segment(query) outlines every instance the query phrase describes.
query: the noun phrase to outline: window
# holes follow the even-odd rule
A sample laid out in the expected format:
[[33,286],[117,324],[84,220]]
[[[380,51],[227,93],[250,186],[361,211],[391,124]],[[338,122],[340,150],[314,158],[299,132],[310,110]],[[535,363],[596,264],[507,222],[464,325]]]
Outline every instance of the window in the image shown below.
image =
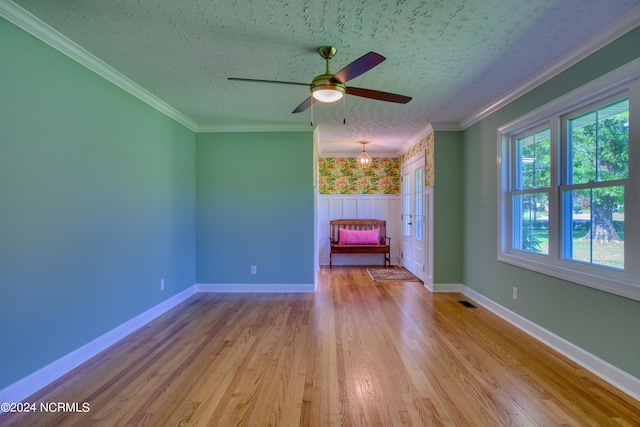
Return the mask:
[[640,107],[640,64],[625,69],[629,75],[619,83],[611,82],[614,76],[608,75],[504,126],[499,129],[499,213],[498,260],[634,299],[640,299],[640,211]]
[[513,248],[525,251],[548,254],[548,218],[550,183],[550,129],[548,128],[513,139],[514,146],[512,150],[515,156],[513,160],[515,175],[513,181],[512,200],[513,220]]
[[423,168],[417,168],[414,173],[414,190],[415,188],[414,194],[414,207],[415,213],[414,217],[415,229],[414,236],[416,239],[423,240],[423,191],[424,183],[422,175]]
[[566,145],[563,150],[564,184],[560,186],[562,202],[562,229],[566,230],[562,237],[563,258],[598,265],[624,270],[624,209],[625,189],[628,184],[629,100],[626,98],[610,104],[563,118],[563,125],[566,129]]
[[411,236],[411,220],[410,216],[411,210],[411,197],[410,176],[409,174],[405,174],[402,181],[403,183],[403,205],[404,203],[403,228],[404,236]]

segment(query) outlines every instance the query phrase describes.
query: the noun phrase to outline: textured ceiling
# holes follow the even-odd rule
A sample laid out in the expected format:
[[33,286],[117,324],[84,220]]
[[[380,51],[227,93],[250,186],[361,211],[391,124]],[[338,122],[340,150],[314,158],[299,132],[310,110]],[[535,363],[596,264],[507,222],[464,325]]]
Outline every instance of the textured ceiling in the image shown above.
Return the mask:
[[359,141],[370,141],[370,153],[396,153],[429,125],[459,124],[544,70],[550,64],[583,44],[591,35],[630,12],[638,16],[640,0],[399,0],[391,1],[367,0],[76,0],[14,0],[17,4],[198,124],[201,129],[262,125],[272,126],[310,123],[310,111],[292,115],[293,109],[310,95],[306,87],[227,81],[228,76],[308,83],[324,70],[324,60],[315,52],[319,45],[334,45],[339,51],[330,64],[334,73],[371,50],[388,58],[380,65],[346,84],[412,96],[411,103],[401,105],[348,96],[346,100],[346,125],[342,125],[343,103],[314,105],[321,152],[359,152]]

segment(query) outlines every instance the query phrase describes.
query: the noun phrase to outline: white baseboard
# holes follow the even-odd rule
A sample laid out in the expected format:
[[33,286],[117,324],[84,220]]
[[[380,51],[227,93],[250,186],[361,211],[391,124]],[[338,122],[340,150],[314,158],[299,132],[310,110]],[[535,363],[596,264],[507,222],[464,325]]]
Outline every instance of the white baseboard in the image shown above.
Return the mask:
[[[337,254],[333,255],[332,266],[384,266],[384,259],[381,254]],[[323,266],[330,266],[330,261],[329,257],[322,257],[319,264]],[[400,261],[398,257],[391,256],[391,265],[399,265]]]
[[461,292],[495,314],[547,345],[609,383],[640,402],[640,380],[579,347],[504,307],[470,288],[463,286]]
[[453,283],[449,284],[440,284],[436,283],[431,286],[426,286],[431,292],[436,293],[449,293],[462,292],[463,284],[457,284]]
[[317,288],[316,283],[312,283],[308,284],[196,284],[195,287],[197,292],[212,292],[235,293],[308,293],[315,292]]
[[154,319],[168,311],[196,293],[196,287],[192,286],[157,305],[99,337],[77,349],[0,391],[0,402],[20,402],[26,398],[80,365]]

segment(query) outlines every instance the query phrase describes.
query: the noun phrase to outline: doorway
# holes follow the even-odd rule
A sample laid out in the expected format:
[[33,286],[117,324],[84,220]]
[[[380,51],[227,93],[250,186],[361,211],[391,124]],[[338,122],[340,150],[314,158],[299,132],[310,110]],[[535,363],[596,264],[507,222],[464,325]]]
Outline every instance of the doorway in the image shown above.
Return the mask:
[[431,204],[425,204],[425,180],[424,173],[425,169],[424,156],[422,155],[403,165],[401,175],[402,201],[402,225],[403,233],[401,257],[402,266],[424,282],[425,278],[427,254],[426,255],[428,225],[431,218]]

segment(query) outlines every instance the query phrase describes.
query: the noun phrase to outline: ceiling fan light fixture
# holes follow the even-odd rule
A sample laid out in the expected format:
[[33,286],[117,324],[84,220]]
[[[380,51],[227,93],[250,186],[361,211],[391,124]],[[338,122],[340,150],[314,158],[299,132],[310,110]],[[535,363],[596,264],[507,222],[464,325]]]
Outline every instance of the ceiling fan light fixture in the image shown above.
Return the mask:
[[367,142],[361,142],[362,146],[362,152],[361,154],[357,156],[356,160],[359,167],[364,170],[368,169],[371,166],[372,162],[372,157],[366,153],[365,144],[366,146]]
[[345,85],[331,80],[333,75],[328,73],[317,76],[311,83],[311,95],[317,100],[321,102],[329,103],[337,101],[343,97],[345,90]]
[[340,100],[343,96],[343,92],[340,91],[332,87],[320,87],[312,89],[312,94],[315,99],[321,102],[327,103],[331,103]]

